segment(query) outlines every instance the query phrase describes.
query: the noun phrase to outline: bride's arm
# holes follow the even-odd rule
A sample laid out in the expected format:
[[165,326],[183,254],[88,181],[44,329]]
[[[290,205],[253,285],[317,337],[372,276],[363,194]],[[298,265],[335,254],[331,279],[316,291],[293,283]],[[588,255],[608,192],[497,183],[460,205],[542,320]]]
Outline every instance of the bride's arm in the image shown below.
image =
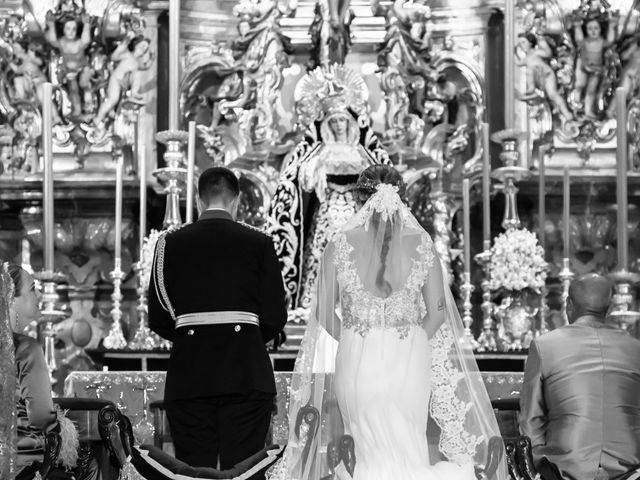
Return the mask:
[[446,319],[446,306],[444,278],[440,259],[433,245],[431,247],[434,255],[432,263],[428,270],[428,275],[425,283],[422,288],[422,293],[425,303],[427,311],[423,321],[425,329],[429,337],[432,338]]

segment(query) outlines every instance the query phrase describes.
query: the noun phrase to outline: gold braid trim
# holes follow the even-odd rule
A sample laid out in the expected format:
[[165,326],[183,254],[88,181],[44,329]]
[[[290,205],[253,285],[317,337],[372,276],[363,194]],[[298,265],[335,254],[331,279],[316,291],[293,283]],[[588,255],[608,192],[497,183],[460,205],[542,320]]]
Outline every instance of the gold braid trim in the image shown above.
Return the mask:
[[165,310],[169,313],[174,321],[176,321],[176,317],[175,312],[169,299],[164,281],[164,276],[163,272],[164,266],[164,260],[166,241],[165,235],[163,233],[159,238],[157,243],[155,261],[155,267],[153,270],[155,274],[156,284],[156,293],[161,302],[160,302]]

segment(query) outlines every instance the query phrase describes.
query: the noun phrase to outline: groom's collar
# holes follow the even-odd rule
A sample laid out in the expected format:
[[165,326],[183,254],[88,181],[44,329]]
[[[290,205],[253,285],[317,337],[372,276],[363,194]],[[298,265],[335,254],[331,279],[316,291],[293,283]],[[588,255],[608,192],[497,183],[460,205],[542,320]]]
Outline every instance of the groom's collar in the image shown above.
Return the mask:
[[229,220],[233,220],[231,214],[227,211],[223,209],[219,208],[213,208],[205,211],[199,216],[198,221],[203,220],[220,219]]

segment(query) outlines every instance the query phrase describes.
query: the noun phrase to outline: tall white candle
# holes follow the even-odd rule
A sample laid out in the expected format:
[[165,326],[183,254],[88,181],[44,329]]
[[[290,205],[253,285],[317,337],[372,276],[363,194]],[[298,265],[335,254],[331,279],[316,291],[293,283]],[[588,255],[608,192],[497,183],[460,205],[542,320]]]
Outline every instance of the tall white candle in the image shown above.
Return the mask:
[[115,251],[114,258],[115,256],[116,271],[121,264],[122,230],[122,219],[123,197],[123,184],[124,162],[124,157],[121,153],[117,155],[116,172],[116,177],[115,214]]
[[626,102],[626,95],[624,89],[620,87],[616,89],[617,127],[617,152],[616,156],[617,172],[617,202],[618,270],[628,270],[629,266],[628,255],[628,201],[627,192],[628,186],[627,182],[628,158],[628,146],[626,124],[627,111]]
[[144,239],[146,235],[147,205],[147,195],[146,172],[146,148],[143,142],[141,143],[138,149],[138,164],[139,186],[139,198],[140,202],[139,219],[139,241],[140,253],[144,245]]
[[482,179],[483,201],[483,242],[491,241],[491,229],[490,206],[491,178],[490,180],[491,170],[491,165],[489,147],[490,147],[489,138],[489,126],[486,122],[482,124],[483,144],[483,174]]
[[463,198],[463,228],[464,250],[464,272],[470,272],[471,261],[470,228],[470,187],[469,178],[463,180],[462,190]]
[[514,56],[515,38],[515,0],[507,0],[505,3],[505,18],[504,22],[505,30],[504,43],[505,53],[505,72],[504,70],[505,94],[504,109],[505,115],[505,128],[508,129],[514,128],[515,124],[515,60]]
[[546,215],[546,207],[545,196],[546,188],[545,167],[546,147],[542,145],[539,150],[539,184],[538,197],[539,235],[539,242],[544,251],[546,244],[545,231]]
[[565,166],[564,168],[563,183],[563,254],[564,258],[570,258],[570,180],[570,172],[569,168]]
[[188,144],[187,161],[188,159],[187,168],[187,178],[186,201],[186,223],[191,223],[193,220],[194,187],[195,154],[196,142],[196,125],[195,121],[190,121],[188,131]]
[[52,118],[53,99],[51,83],[47,82],[43,84],[42,123],[43,167],[44,172],[43,179],[43,206],[44,250],[44,271],[53,272],[54,268],[54,240],[55,236],[54,215],[54,190],[53,167]]
[[180,34],[180,0],[169,0],[169,130],[174,131],[179,129],[179,87],[180,75],[179,48],[180,44],[179,40]]

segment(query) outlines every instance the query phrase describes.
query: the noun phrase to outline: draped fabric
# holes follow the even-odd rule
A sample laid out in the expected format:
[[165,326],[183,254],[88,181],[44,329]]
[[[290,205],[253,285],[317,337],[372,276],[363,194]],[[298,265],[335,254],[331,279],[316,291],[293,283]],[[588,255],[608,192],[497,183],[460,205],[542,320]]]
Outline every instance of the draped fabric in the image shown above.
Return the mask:
[[0,274],[0,478],[13,478],[15,463],[15,445],[16,413],[15,408],[16,376],[14,354],[14,346],[10,324],[9,307],[14,295],[14,288],[5,263],[1,265]]
[[[323,256],[318,285],[318,293],[296,363],[291,385],[289,415],[289,441],[285,457],[271,473],[271,479],[319,480],[331,478],[365,480],[398,478],[421,480],[444,478],[451,480],[475,478],[474,468],[487,465],[489,439],[500,435],[495,417],[472,351],[431,239],[412,215],[392,186],[383,184],[328,246]],[[502,451],[502,459],[491,480],[508,479]]]
[[[287,296],[292,309],[302,307],[300,294],[305,268],[304,262],[305,234],[309,231],[308,224],[313,216],[318,200],[315,190],[306,191],[301,181],[307,164],[324,153],[326,141],[326,123],[318,122],[290,154],[282,171],[276,191],[272,200],[267,218],[267,231],[273,238],[274,246],[280,262]],[[349,115],[353,117],[353,123],[356,127],[356,148],[359,156],[363,156],[368,164],[389,163],[389,158],[381,143],[370,127],[366,115],[357,116],[349,110]]]

